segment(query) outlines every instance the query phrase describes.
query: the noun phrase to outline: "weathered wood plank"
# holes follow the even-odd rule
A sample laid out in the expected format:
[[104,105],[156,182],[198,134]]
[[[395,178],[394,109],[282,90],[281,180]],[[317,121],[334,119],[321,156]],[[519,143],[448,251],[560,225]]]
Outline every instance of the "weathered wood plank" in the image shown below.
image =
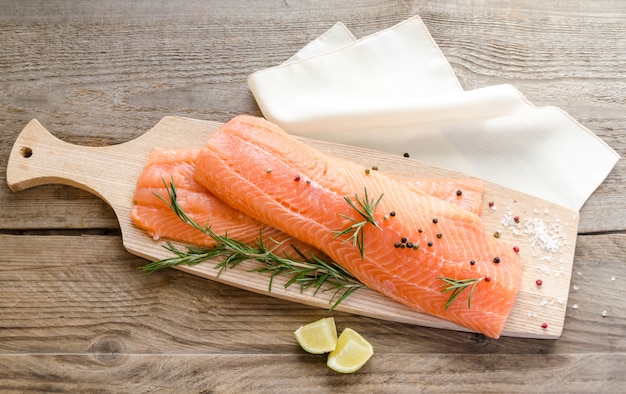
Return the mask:
[[615,367],[626,363],[626,353],[605,354],[587,353],[532,355],[523,356],[450,354],[437,356],[414,354],[376,354],[359,372],[352,375],[341,375],[326,368],[324,356],[303,354],[239,355],[193,355],[189,354],[167,355],[125,355],[106,349],[88,355],[24,355],[14,356],[0,355],[0,383],[7,392],[87,392],[110,393],[128,392],[172,393],[187,392],[210,393],[245,393],[270,392],[274,393],[367,392],[402,393],[429,392],[596,392],[613,393],[622,392],[626,381],[622,371]]
[[[328,315],[326,311],[258,295],[173,270],[166,270],[146,277],[137,268],[146,261],[124,252],[119,236],[20,236],[0,235],[0,242],[9,252],[0,268],[0,308],[3,312],[0,333],[0,353],[86,353],[104,339],[116,343],[128,353],[288,353],[299,352],[291,334],[299,325]],[[529,354],[583,352],[592,348],[594,352],[626,352],[626,306],[621,297],[620,287],[626,279],[626,269],[621,258],[626,250],[626,235],[579,236],[572,283],[579,288],[570,293],[563,336],[555,341],[506,338],[490,340],[478,335],[399,324],[335,312],[338,327],[349,326],[362,331],[381,353],[453,353],[462,351],[470,353]],[[539,272],[537,276],[549,284],[552,275]]]
[[[204,3],[174,3],[165,7],[146,2],[115,2],[100,6],[89,4],[47,6],[25,4],[9,6],[2,17],[0,60],[0,106],[7,109],[0,118],[0,156],[6,156],[17,134],[31,118],[37,118],[54,134],[67,141],[91,146],[125,142],[144,133],[165,115],[180,115],[223,122],[240,113],[260,114],[244,80],[252,72],[281,62],[337,21],[342,21],[360,36],[377,31],[416,13],[420,14],[467,89],[499,83],[513,83],[537,105],[559,105],[624,155],[624,114],[626,47],[622,39],[624,3],[586,5],[584,9],[549,5],[535,0],[512,7],[509,2],[494,1],[484,9],[467,0],[463,5],[445,3],[434,5],[417,2],[402,5],[363,1],[359,6],[322,5],[313,7],[298,3],[272,3],[240,10],[235,2],[211,3],[209,13]],[[99,218],[93,212],[103,210],[100,202],[89,197],[59,202],[54,195],[72,193],[62,188],[41,189],[27,198],[26,208],[0,188],[3,227],[112,227],[116,223],[110,211]],[[626,211],[626,200],[618,186],[624,183],[624,164],[620,162],[606,184],[601,187],[582,211],[581,233],[624,229],[626,216],[613,213]],[[22,217],[40,217],[42,204],[50,204],[50,210],[59,212],[43,221],[26,221],[5,212],[23,212]]]

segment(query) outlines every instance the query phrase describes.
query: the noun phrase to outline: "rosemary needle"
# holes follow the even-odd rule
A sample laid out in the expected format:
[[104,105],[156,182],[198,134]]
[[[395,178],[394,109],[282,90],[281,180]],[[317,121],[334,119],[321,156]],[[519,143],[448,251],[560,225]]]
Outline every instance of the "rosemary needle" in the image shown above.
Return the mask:
[[470,308],[471,299],[474,291],[477,284],[482,281],[485,277],[456,280],[450,278],[442,277],[437,278],[445,282],[440,291],[443,293],[448,292],[452,292],[445,306],[446,311],[452,303],[460,294],[464,290],[470,286],[470,292],[468,296],[468,308]]
[[258,267],[250,270],[250,272],[268,273],[270,277],[269,284],[269,291],[271,291],[274,278],[279,275],[284,275],[291,278],[284,284],[285,288],[295,284],[300,285],[301,292],[311,288],[315,289],[314,295],[319,291],[334,291],[330,301],[335,301],[331,307],[331,311],[353,292],[365,286],[361,283],[342,267],[334,262],[328,262],[316,256],[307,257],[292,245],[294,251],[300,259],[275,254],[267,244],[263,242],[262,233],[253,245],[230,238],[227,234],[222,236],[217,234],[208,226],[198,224],[185,213],[178,203],[176,187],[173,180],[168,184],[163,180],[166,189],[169,197],[169,201],[161,195],[154,193],[184,222],[212,238],[215,244],[212,248],[198,247],[187,247],[185,251],[180,250],[176,246],[169,242],[162,247],[171,252],[174,256],[147,264],[141,267],[144,272],[152,273],[161,269],[181,265],[195,265],[218,258],[223,258],[215,266],[218,271],[218,276],[226,269],[232,269],[244,261],[255,260],[262,264]]
[[336,237],[353,233],[344,242],[352,240],[354,246],[357,246],[360,252],[362,260],[364,257],[364,234],[363,229],[365,225],[369,223],[380,229],[374,218],[374,213],[384,194],[380,195],[377,200],[369,199],[366,187],[364,189],[364,195],[361,200],[356,193],[354,197],[354,201],[349,197],[344,197],[345,201],[365,220],[360,221],[352,217],[342,214],[340,215],[354,223],[343,230],[335,231]]

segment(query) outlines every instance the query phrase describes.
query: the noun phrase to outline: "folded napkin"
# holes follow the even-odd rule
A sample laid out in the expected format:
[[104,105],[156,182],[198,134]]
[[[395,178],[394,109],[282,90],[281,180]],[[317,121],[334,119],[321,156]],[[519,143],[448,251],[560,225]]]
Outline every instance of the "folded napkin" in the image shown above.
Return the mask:
[[512,85],[496,85],[468,91],[463,90],[450,66],[419,17],[413,17],[390,28],[357,40],[342,24],[338,23],[281,65],[256,72],[248,77],[248,84],[264,116],[292,134],[380,150],[400,155],[409,154],[411,158],[474,176],[578,210],[613,168],[619,156],[600,139],[557,107],[534,107]]

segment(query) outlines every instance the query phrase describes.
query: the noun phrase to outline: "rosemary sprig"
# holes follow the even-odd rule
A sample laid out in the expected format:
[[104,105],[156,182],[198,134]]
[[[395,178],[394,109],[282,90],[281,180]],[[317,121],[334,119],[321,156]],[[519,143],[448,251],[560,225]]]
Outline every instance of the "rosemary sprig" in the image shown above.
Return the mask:
[[361,255],[361,258],[364,259],[364,234],[363,229],[365,225],[369,223],[380,229],[380,226],[375,222],[374,213],[384,194],[380,195],[377,200],[369,199],[366,187],[364,189],[364,195],[361,200],[356,193],[354,197],[354,201],[349,197],[344,197],[345,201],[365,220],[359,220],[347,215],[341,214],[341,216],[353,222],[354,223],[343,230],[335,231],[335,237],[351,234],[344,242],[352,240],[353,245],[358,247]]
[[294,246],[290,245],[301,260],[275,254],[269,246],[263,242],[262,233],[255,243],[251,245],[231,238],[226,234],[222,236],[217,234],[208,226],[198,224],[185,213],[177,202],[177,192],[173,179],[168,185],[164,179],[164,184],[168,193],[169,201],[162,196],[157,194],[182,221],[200,231],[213,239],[215,245],[211,248],[197,247],[188,247],[186,251],[182,251],[169,242],[163,247],[174,254],[174,256],[147,264],[141,267],[144,272],[151,273],[161,269],[181,265],[194,265],[220,257],[223,259],[214,266],[218,270],[218,276],[226,269],[233,269],[245,260],[255,260],[261,263],[260,267],[251,269],[250,272],[270,273],[269,291],[271,291],[274,278],[279,275],[285,275],[291,278],[284,284],[285,288],[298,283],[302,292],[310,288],[315,288],[314,295],[319,291],[334,291],[330,301],[335,301],[331,307],[331,311],[353,292],[365,286],[342,267],[334,262],[327,262],[316,256],[307,257]]
[[443,293],[452,292],[445,306],[445,311],[459,295],[462,291],[469,287],[470,287],[470,292],[468,298],[468,308],[470,308],[471,298],[475,289],[476,285],[480,282],[485,279],[485,277],[465,279],[457,280],[449,278],[444,277],[440,277],[436,279],[440,279],[445,282],[440,291]]

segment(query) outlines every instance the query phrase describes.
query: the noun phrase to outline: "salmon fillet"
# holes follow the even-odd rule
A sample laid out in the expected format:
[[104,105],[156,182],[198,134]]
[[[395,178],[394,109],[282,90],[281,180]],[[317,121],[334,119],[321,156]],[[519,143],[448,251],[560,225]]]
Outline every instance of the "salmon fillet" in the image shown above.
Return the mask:
[[[211,137],[197,157],[195,179],[228,205],[260,221],[319,249],[345,268],[367,286],[418,311],[439,317],[493,338],[499,337],[516,298],[521,283],[522,263],[512,247],[487,232],[479,216],[453,204],[413,190],[410,186],[376,171],[365,172],[363,166],[324,154],[301,143],[274,125],[260,118],[242,115],[228,122]],[[371,218],[377,224],[367,223],[361,229],[363,236],[362,249],[353,243],[348,234],[338,234],[363,218],[348,202],[363,199],[366,192],[372,201],[382,196]],[[462,291],[450,304],[450,292],[441,292],[447,285],[443,278],[456,281],[476,279],[475,288]],[[471,306],[467,303],[471,292]]]
[[[265,236],[283,244],[274,246],[276,252],[291,254],[293,251],[292,244],[306,255],[320,255],[317,250],[255,220],[224,203],[195,181],[194,174],[199,148],[177,149],[156,148],[148,157],[145,168],[138,178],[131,217],[136,226],[146,231],[155,239],[162,238],[210,247],[214,244],[211,238],[180,220],[177,216],[155,193],[168,200],[168,193],[162,182],[174,179],[177,190],[177,200],[185,212],[197,223],[211,225],[220,235],[227,231],[232,238],[248,243],[254,242],[262,231]],[[482,204],[483,181],[478,179],[439,179],[427,178],[414,180],[398,178],[410,185],[419,193],[427,193],[454,203],[473,212],[480,212]],[[457,196],[457,190],[462,190],[462,196]]]
[[144,230],[155,239],[165,238],[196,245],[210,247],[214,245],[212,238],[182,221],[155,193],[160,195],[169,201],[168,193],[163,182],[174,181],[177,189],[177,201],[185,213],[197,223],[209,225],[216,234],[222,235],[228,233],[229,237],[251,244],[255,243],[261,235],[265,245],[280,255],[287,255],[293,258],[300,257],[295,252],[294,247],[307,256],[314,255],[321,256],[318,250],[278,230],[257,221],[221,201],[194,180],[195,163],[200,149],[181,149],[177,150],[157,148],[148,157],[143,172],[138,177],[131,217],[135,225]]

